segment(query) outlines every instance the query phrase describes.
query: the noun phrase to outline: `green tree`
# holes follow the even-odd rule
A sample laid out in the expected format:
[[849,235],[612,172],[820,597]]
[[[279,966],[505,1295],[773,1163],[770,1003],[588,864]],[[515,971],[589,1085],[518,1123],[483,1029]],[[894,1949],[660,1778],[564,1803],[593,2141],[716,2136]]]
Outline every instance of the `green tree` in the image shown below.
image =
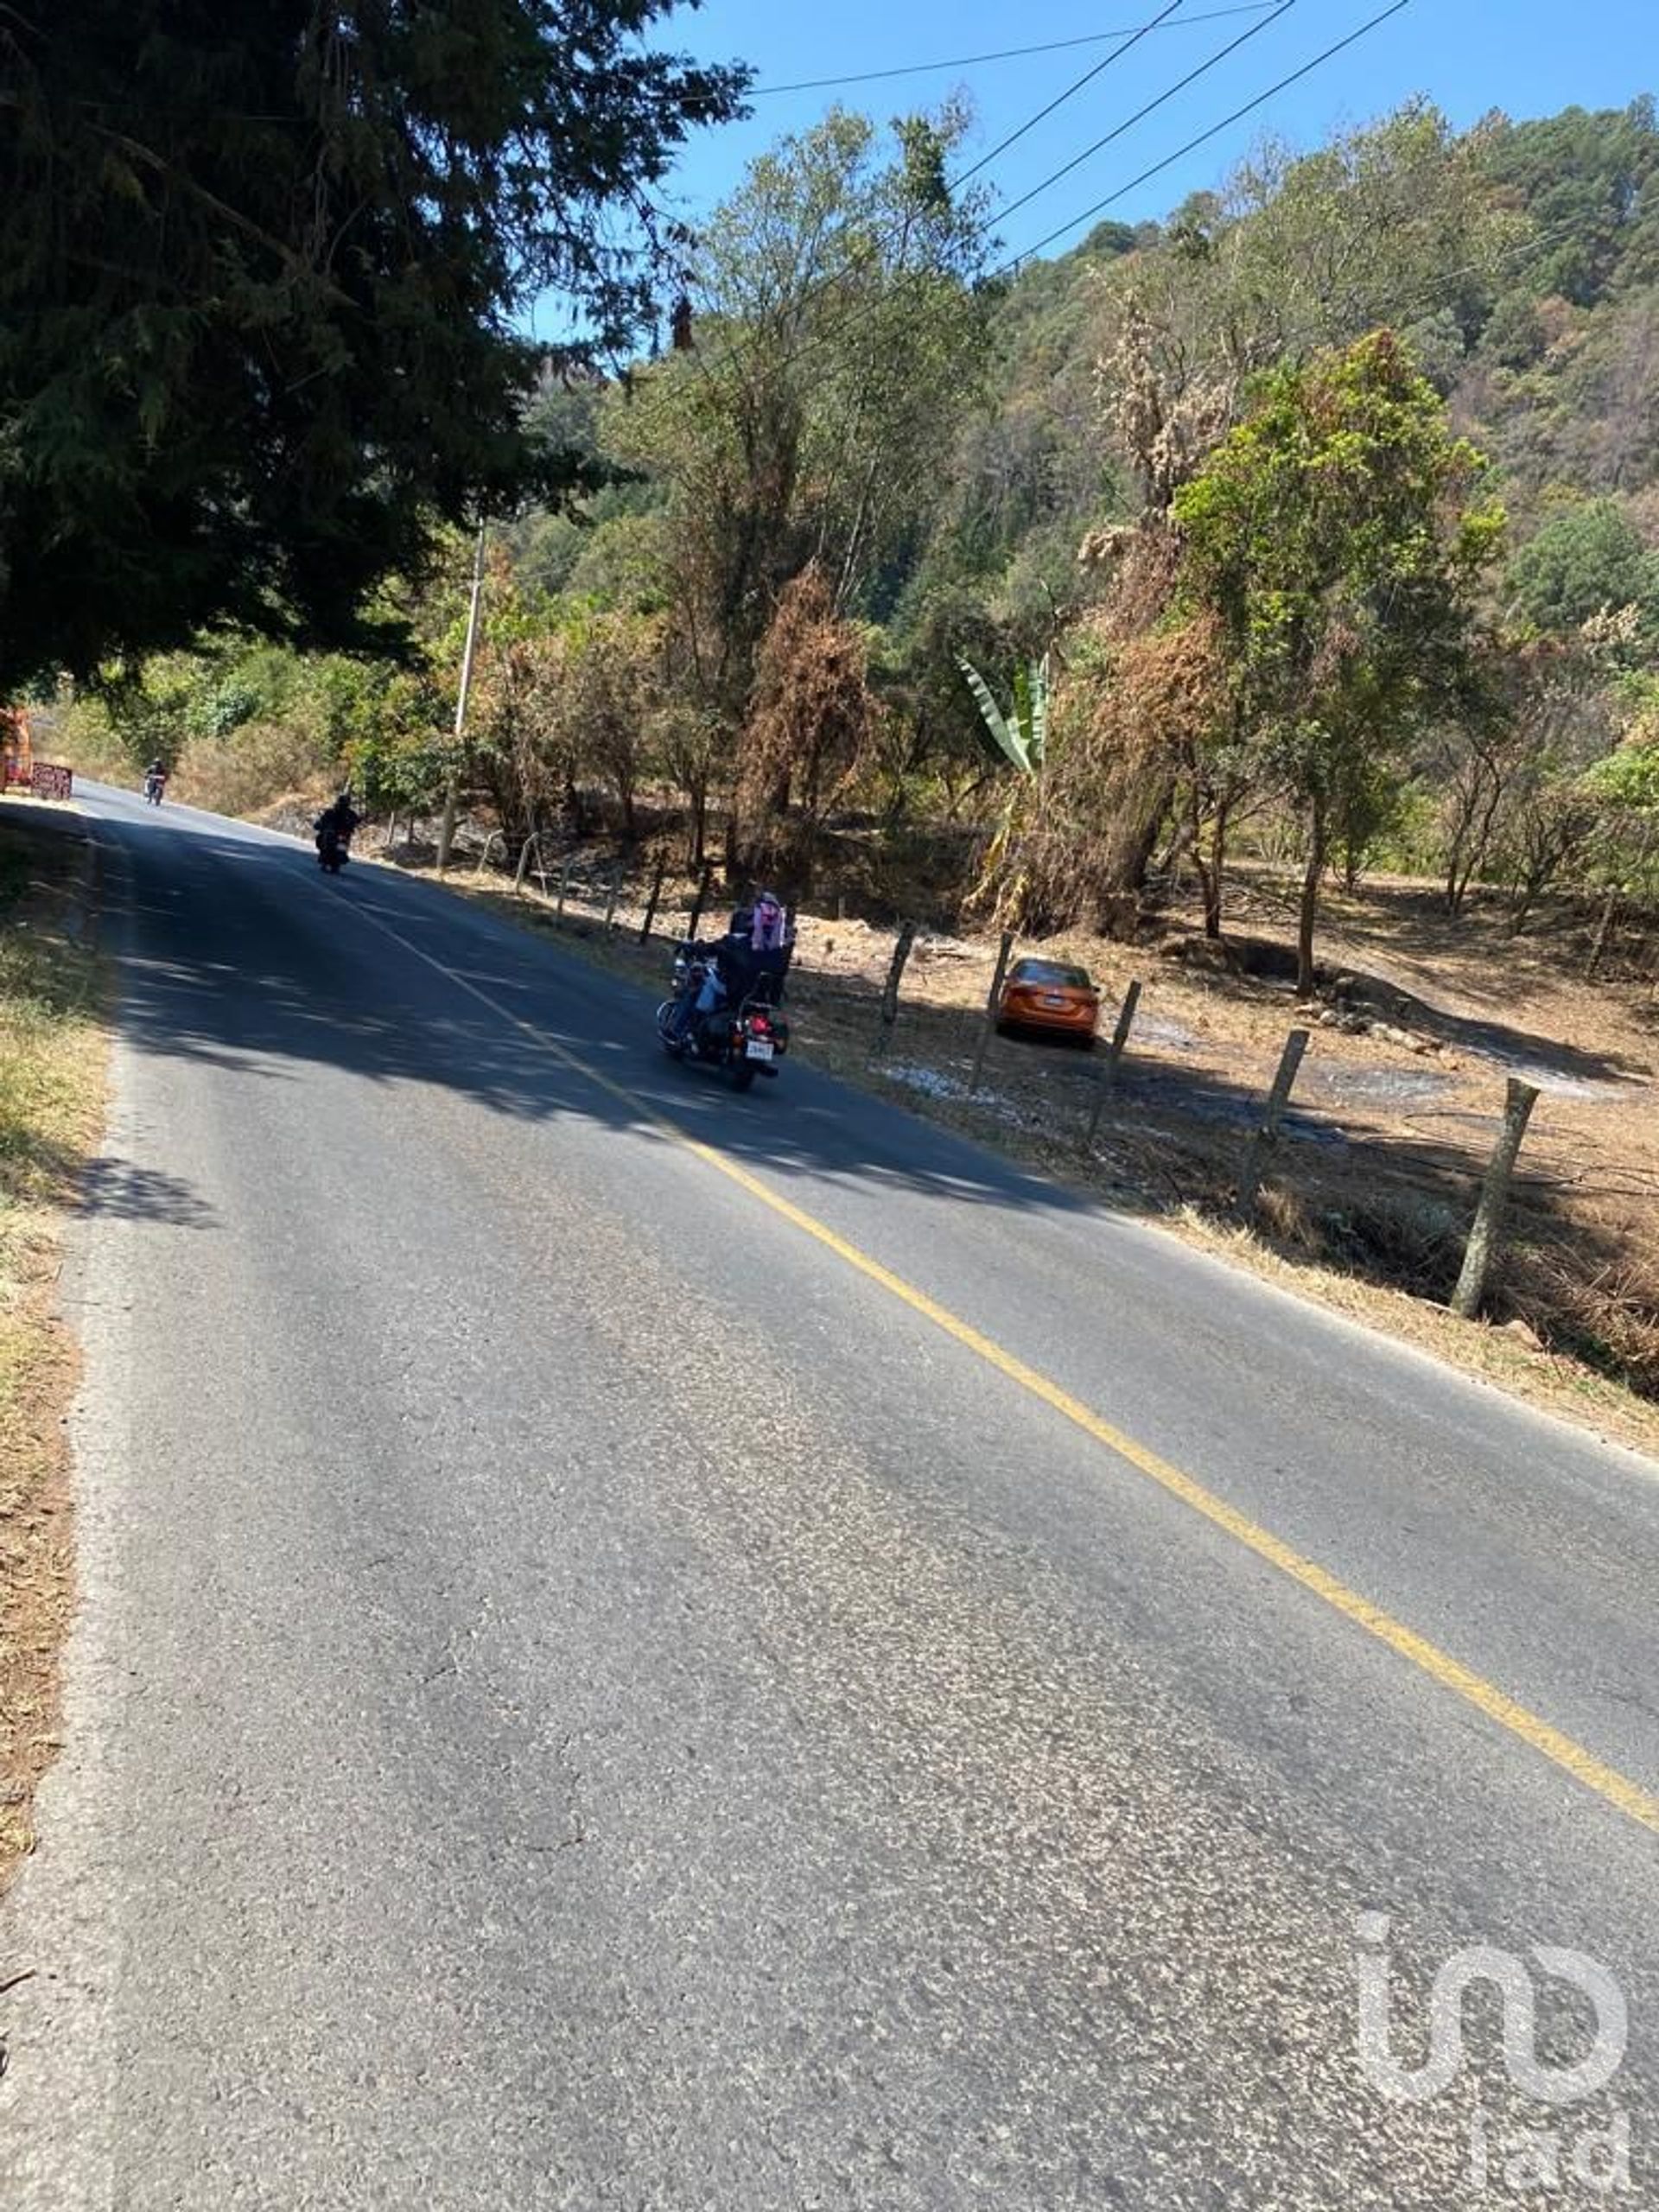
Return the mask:
[[1594,865],[1605,891],[1601,915],[1589,960],[1589,972],[1593,977],[1603,963],[1622,905],[1632,896],[1645,901],[1649,912],[1659,892],[1659,688],[1649,684],[1637,714],[1618,748],[1587,772],[1583,785],[1598,804],[1599,820]]
[[648,325],[673,232],[654,204],[672,149],[692,126],[735,111],[742,72],[692,66],[645,40],[676,0],[56,0],[0,13],[0,692],[38,673],[181,645],[209,626],[359,646],[391,632],[369,609],[383,577],[421,572],[433,550],[435,521],[506,509],[530,488],[553,502],[593,478],[579,451],[533,435],[524,414],[544,355],[516,326],[543,294],[556,293],[577,353],[614,353]]
[[1444,385],[1480,326],[1490,296],[1490,276],[1525,226],[1496,205],[1475,139],[1458,137],[1438,110],[1418,103],[1305,156],[1270,143],[1238,169],[1224,195],[1193,199],[1157,251],[1124,261],[1100,285],[1101,389],[1109,435],[1140,478],[1147,507],[1160,512],[1229,426],[1256,373],[1355,342],[1368,330],[1419,325]]
[[1646,628],[1659,639],[1659,556],[1650,552],[1621,504],[1605,499],[1583,502],[1553,517],[1518,553],[1510,568],[1509,584],[1514,612],[1542,631],[1561,633],[1575,631],[1604,610],[1636,607]]
[[1345,797],[1389,762],[1401,763],[1417,734],[1465,705],[1476,588],[1503,529],[1502,512],[1478,498],[1482,457],[1451,432],[1445,407],[1392,334],[1377,332],[1349,350],[1270,377],[1249,418],[1231,433],[1173,502],[1183,544],[1179,595],[1214,619],[1234,700],[1236,739],[1251,749],[1260,781],[1277,783],[1300,807],[1305,824],[1306,859],[1299,928],[1299,988],[1312,991],[1319,895],[1333,830]]
[[1548,243],[1526,277],[1531,292],[1561,296],[1580,306],[1592,306],[1630,274],[1650,280],[1659,270],[1653,257],[1659,238],[1653,187],[1659,175],[1659,133],[1651,98],[1643,97],[1622,111],[1591,112],[1574,105],[1553,117],[1515,124],[1500,117],[1479,136],[1478,157],[1485,175],[1510,195],[1518,196]]
[[665,491],[675,575],[671,590],[700,700],[736,728],[747,715],[757,653],[786,586],[812,564],[838,615],[879,615],[899,592],[925,518],[940,497],[954,435],[982,378],[988,351],[985,313],[972,288],[986,254],[980,200],[950,192],[945,168],[965,126],[959,114],[901,121],[889,143],[864,118],[839,111],[758,160],[700,239],[692,287],[694,346],[671,355],[612,404],[605,430],[609,451],[649,474]]

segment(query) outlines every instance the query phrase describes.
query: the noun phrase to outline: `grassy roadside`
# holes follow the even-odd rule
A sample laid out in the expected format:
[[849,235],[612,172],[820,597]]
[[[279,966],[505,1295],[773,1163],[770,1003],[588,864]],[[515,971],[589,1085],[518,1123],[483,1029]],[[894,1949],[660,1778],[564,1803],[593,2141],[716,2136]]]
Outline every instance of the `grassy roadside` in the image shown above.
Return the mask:
[[[1158,1135],[1086,1158],[1078,1146],[1046,1131],[1027,1115],[1010,1116],[943,1090],[938,1095],[887,1073],[870,1058],[875,1010],[868,991],[847,991],[814,963],[814,972],[799,974],[791,997],[797,1014],[795,1047],[801,1058],[914,1114],[1010,1154],[1026,1166],[1143,1218],[1292,1294],[1419,1349],[1535,1407],[1659,1459],[1659,1406],[1571,1357],[1541,1348],[1522,1330],[1459,1320],[1435,1302],[1317,1260],[1233,1226],[1201,1205],[1171,1200],[1154,1172]],[[442,886],[532,933],[548,936],[597,967],[649,988],[665,988],[669,952],[661,937],[641,949],[627,927],[607,932],[592,911],[573,911],[560,919],[542,897],[514,894],[500,880],[457,869]],[[906,1016],[910,1052],[942,1060],[962,1050],[961,1015],[938,1008]],[[398,869],[437,882],[430,867]],[[814,925],[814,938],[839,925]]]
[[30,1845],[32,1791],[57,1747],[58,1657],[73,1607],[73,1526],[64,1422],[76,1377],[74,1346],[54,1312],[62,1230],[82,1168],[97,1145],[105,1110],[107,1037],[102,1014],[103,981],[92,934],[92,848],[61,824],[33,822],[28,807],[13,801],[0,808],[0,1891]]

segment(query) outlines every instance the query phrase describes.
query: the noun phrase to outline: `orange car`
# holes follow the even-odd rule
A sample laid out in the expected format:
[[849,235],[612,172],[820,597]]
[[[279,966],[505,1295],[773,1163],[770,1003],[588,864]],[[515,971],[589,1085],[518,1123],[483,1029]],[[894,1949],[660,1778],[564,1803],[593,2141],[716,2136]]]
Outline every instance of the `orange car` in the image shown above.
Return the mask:
[[1040,1030],[1070,1036],[1087,1048],[1094,1040],[1100,1009],[1100,995],[1084,969],[1072,964],[1041,958],[1025,958],[1015,962],[1007,973],[999,1001],[997,1027],[1003,1034],[1014,1030]]

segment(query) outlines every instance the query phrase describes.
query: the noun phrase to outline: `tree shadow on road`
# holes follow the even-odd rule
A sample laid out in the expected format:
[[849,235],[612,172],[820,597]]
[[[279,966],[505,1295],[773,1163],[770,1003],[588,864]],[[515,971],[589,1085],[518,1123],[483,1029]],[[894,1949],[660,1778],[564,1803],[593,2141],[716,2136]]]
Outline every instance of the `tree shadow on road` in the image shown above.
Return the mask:
[[988,1205],[1077,1211],[1087,1199],[797,1061],[747,1095],[666,1058],[656,1039],[652,994],[446,894],[365,867],[339,881],[323,881],[303,850],[180,833],[168,839],[163,828],[151,838],[133,837],[132,941],[122,961],[122,1032],[134,1048],[225,1070],[257,1082],[296,1082],[313,1065],[338,1070],[381,1085],[437,1086],[470,1097],[493,1112],[533,1121],[571,1117],[652,1137],[667,1121],[756,1171],[788,1177],[877,1181]]
[[202,1229],[216,1226],[216,1212],[187,1182],[168,1173],[103,1155],[88,1162],[79,1179],[79,1205],[81,1212],[96,1218],[156,1223],[171,1226]]

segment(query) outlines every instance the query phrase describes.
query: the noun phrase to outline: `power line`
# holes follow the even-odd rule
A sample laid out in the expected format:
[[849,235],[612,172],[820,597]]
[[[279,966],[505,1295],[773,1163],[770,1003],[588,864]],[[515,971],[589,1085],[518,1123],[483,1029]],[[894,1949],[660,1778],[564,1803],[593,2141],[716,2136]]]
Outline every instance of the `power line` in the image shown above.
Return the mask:
[[[1389,5],[1226,117],[1103,199],[994,268],[983,281],[989,283],[1014,270],[1065,234],[1172,166],[1353,45],[1411,4],[1411,0],[1393,0]],[[784,365],[791,365],[848,335],[876,310],[867,303],[787,353]],[[740,345],[732,346],[714,367],[725,367],[742,358],[746,349]],[[1034,188],[1025,199],[1032,199],[1077,164],[1073,162]],[[825,278],[803,296],[803,302],[836,281],[842,273]],[[672,405],[680,395],[664,393],[656,404],[658,409]],[[704,366],[704,377],[712,377],[715,369]]]
[[[1052,242],[1173,164],[1355,43],[1411,3],[1411,0],[1392,0],[1392,4],[1220,121],[1084,213],[1061,226],[1036,245],[1010,257],[989,272],[986,283],[1007,273]],[[849,316],[810,340],[789,357],[792,363],[848,334],[874,310],[867,306],[855,310]],[[1024,200],[1034,198],[1077,163],[1073,162],[1033,188]]]
[[1154,30],[1164,25],[1183,3],[1183,0],[1170,0],[1160,14],[1130,35],[1109,54],[1064,88],[1058,95],[994,147],[976,162],[950,181],[952,192],[982,170],[1045,120]]
[[1250,26],[1169,88],[1074,157],[1070,162],[997,213],[1000,222],[1020,210],[1121,137],[1255,36],[1267,29],[1296,4],[1296,0],[1280,0],[1271,13]]
[[[1155,24],[1103,31],[1069,39],[969,56],[791,83],[751,86],[747,97],[754,99],[882,81],[913,75],[941,73],[946,69],[974,67],[994,62],[1076,49],[1130,36],[1134,30],[1163,27]],[[1182,18],[1176,29],[1226,17],[1262,11],[1273,5],[1273,0],[1248,0],[1248,4],[1230,6]]]
[[1162,160],[1008,259],[991,273],[993,276],[1008,272],[1067,233],[1192,153],[1352,45],[1411,4],[1411,0],[1395,1],[1344,37]]
[[[946,191],[953,196],[962,186],[1129,51],[1140,40],[1176,14],[1184,0],[1171,0],[1158,16],[1125,36],[1112,52],[1072,82],[969,168],[947,181]],[[808,285],[796,303],[797,312],[854,271],[858,263],[850,260]],[[739,344],[728,348],[717,366],[725,366],[741,359],[745,349]],[[799,351],[806,353],[816,350],[823,340],[809,340]],[[905,225],[893,226],[887,236],[902,235]],[[706,380],[714,371],[699,358]],[[791,360],[799,358],[799,352],[787,357]],[[853,319],[855,322],[861,311],[855,310]]]

